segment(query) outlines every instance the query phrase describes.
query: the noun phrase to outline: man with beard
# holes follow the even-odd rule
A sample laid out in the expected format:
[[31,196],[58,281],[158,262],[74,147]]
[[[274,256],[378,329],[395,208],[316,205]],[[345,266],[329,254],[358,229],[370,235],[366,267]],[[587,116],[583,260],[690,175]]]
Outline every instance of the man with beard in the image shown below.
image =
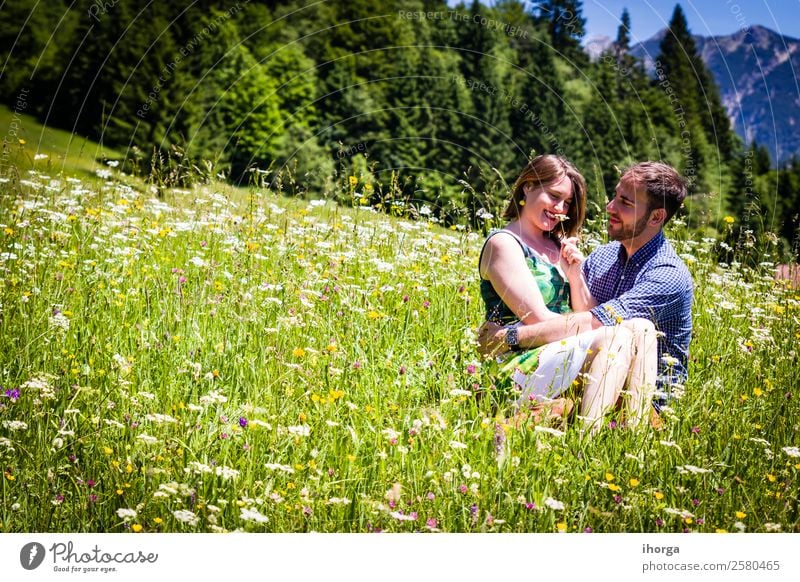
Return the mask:
[[[588,329],[615,325],[634,318],[650,319],[659,333],[658,342],[659,373],[653,405],[657,413],[667,403],[675,387],[686,381],[689,345],[692,331],[691,309],[693,298],[693,283],[690,273],[663,233],[663,226],[677,212],[687,193],[686,182],[671,166],[658,162],[643,162],[628,168],[621,177],[614,196],[607,206],[609,243],[598,248],[584,261],[575,244],[577,239],[567,239],[562,246],[563,264],[571,286],[584,289],[584,294],[573,294],[573,313],[560,316],[564,321],[552,320],[536,324],[518,326],[514,339],[516,348],[536,345],[553,333],[562,333],[565,325],[576,333]],[[479,331],[479,351],[484,354],[495,354],[506,339],[507,328],[486,322]],[[653,424],[660,424],[658,417],[654,415]]]

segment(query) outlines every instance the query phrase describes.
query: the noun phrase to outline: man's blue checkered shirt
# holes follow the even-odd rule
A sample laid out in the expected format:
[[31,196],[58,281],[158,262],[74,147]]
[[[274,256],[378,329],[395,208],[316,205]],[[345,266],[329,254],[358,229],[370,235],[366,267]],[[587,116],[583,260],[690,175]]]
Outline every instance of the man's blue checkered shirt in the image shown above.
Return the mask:
[[[674,382],[686,382],[688,354],[692,331],[691,309],[693,298],[693,283],[690,273],[661,231],[628,259],[626,249],[617,241],[602,246],[590,254],[582,267],[591,295],[599,305],[590,311],[604,325],[615,325],[619,319],[646,318],[653,322],[657,330],[666,334],[658,339],[659,377],[659,388],[670,388],[662,385]],[[667,355],[677,359],[678,363],[671,366],[662,358]]]

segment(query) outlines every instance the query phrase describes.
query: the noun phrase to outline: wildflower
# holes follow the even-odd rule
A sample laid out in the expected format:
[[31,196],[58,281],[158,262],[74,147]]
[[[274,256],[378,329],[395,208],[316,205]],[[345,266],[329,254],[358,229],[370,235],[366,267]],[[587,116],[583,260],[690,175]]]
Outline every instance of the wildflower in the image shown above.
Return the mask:
[[654,492],[654,494],[655,500],[661,500],[664,498],[664,494],[659,491]]
[[400,483],[394,483],[391,489],[387,490],[386,495],[386,499],[391,502],[399,502],[401,499],[401,487]]
[[560,534],[561,533],[566,532],[568,527],[566,523],[564,522],[560,522],[556,524],[556,527]]
[[116,513],[119,517],[125,521],[128,521],[135,518],[137,514],[136,510],[127,508],[119,508]]
[[138,533],[142,531],[142,525],[138,524],[133,524],[131,527],[131,528],[134,533]]
[[311,430],[308,425],[301,425],[297,426],[288,426],[287,431],[291,434],[295,436],[309,436]]
[[352,175],[348,177],[349,185],[354,188],[358,183],[358,178]]
[[735,218],[729,215],[724,217],[724,222],[728,224],[732,224],[735,222]]
[[9,421],[3,421],[2,426],[10,431],[23,431],[28,429],[28,424],[22,421],[13,420]]
[[637,487],[640,483],[640,482],[638,479],[632,478],[629,481],[629,485],[633,488]]
[[540,426],[538,425],[534,427],[534,432],[544,433],[552,435],[558,437],[563,437],[566,433],[555,428]]
[[191,526],[196,526],[199,522],[199,517],[190,510],[180,509],[182,510],[176,510],[172,512],[173,516],[180,522],[185,523]]
[[155,437],[153,437],[149,435],[142,433],[136,437],[138,441],[139,440],[148,445],[156,444],[160,441]]
[[784,453],[791,457],[800,457],[800,448],[795,446],[791,447],[783,447],[782,450]]
[[13,401],[15,402],[20,398],[21,394],[19,389],[9,389],[4,392],[5,396],[9,398]]
[[664,354],[661,359],[663,363],[667,366],[673,367],[678,365],[681,362],[676,358],[671,356]]
[[739,519],[743,519],[746,517],[746,513],[745,513],[741,511],[736,511],[735,514],[736,518]]
[[413,521],[417,518],[413,515],[409,515],[405,514],[401,511],[389,512],[389,515],[395,519],[402,521]]
[[437,528],[438,524],[438,520],[434,518],[429,518],[426,520],[426,524],[428,528],[433,529]]
[[544,500],[544,504],[548,507],[554,510],[564,510],[564,506],[563,502],[557,500],[551,497],[549,497]]
[[244,417],[240,417],[238,422],[240,427],[244,428],[247,427],[248,423],[248,420]]
[[244,507],[240,509],[240,519],[256,523],[268,523],[268,518],[255,509],[249,509]]
[[458,441],[452,440],[449,444],[451,448],[456,449],[468,449],[467,445]]

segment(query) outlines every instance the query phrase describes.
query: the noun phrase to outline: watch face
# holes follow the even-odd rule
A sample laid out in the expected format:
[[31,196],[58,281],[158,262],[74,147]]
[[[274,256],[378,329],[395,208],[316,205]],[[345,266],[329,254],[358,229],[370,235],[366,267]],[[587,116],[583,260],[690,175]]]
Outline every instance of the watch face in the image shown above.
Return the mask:
[[518,332],[517,328],[511,328],[507,330],[505,337],[505,341],[509,347],[513,350],[515,350],[519,347]]

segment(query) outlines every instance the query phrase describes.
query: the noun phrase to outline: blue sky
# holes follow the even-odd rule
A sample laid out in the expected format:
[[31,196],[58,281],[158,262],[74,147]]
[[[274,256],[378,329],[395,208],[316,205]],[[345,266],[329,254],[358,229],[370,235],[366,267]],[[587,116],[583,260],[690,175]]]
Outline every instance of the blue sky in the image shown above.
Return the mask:
[[583,15],[586,19],[587,38],[593,35],[604,35],[615,39],[620,15],[626,6],[631,16],[632,44],[649,39],[659,30],[667,26],[676,3],[680,3],[686,16],[691,32],[703,36],[726,35],[757,24],[794,38],[800,38],[800,0],[682,0],[678,2],[674,0],[583,0]]

